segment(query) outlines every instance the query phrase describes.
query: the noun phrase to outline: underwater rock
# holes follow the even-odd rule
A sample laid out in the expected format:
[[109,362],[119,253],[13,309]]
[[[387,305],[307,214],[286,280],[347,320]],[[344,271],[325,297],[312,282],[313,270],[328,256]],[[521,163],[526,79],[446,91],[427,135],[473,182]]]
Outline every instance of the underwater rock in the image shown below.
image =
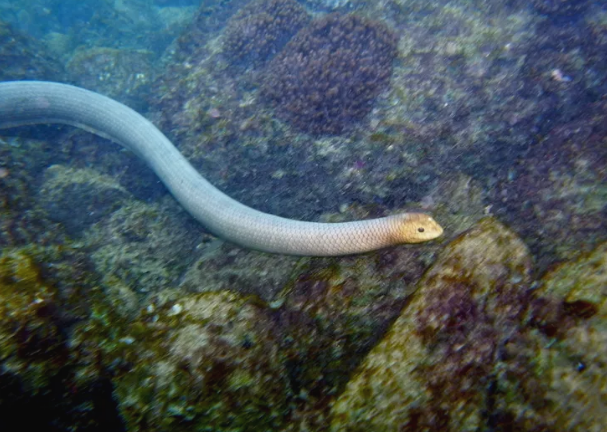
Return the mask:
[[140,112],[145,112],[147,106],[145,102],[150,89],[150,84],[155,78],[155,63],[154,52],[141,50],[104,48],[92,48],[79,50],[75,53],[67,64],[67,69],[74,78],[75,84],[84,88],[92,90],[117,100]]
[[92,259],[98,272],[103,275],[109,285],[115,285],[117,281],[137,293],[142,294],[152,293],[167,288],[176,286],[178,278],[195,257],[193,253],[202,236],[201,228],[168,196],[164,202],[154,204],[132,201],[124,204],[121,208],[99,222],[86,233],[86,242],[99,248],[92,253]]
[[46,142],[16,138],[0,138],[0,166],[4,174],[0,179],[0,246],[17,246],[29,244],[47,244],[51,242],[64,242],[65,234],[58,223],[50,221],[47,216],[38,207],[37,191],[39,180],[39,176],[50,164],[55,163],[54,153],[49,150],[49,146]]
[[[65,336],[59,326],[59,316],[56,306],[58,294],[55,288],[43,283],[40,270],[28,255],[20,251],[0,254],[0,383],[6,383],[13,379],[19,379],[25,392],[32,394],[42,391],[60,372],[66,359],[67,351]],[[0,391],[0,405],[7,404]]]
[[287,121],[298,129],[313,134],[338,134],[367,115],[372,109],[374,100],[388,85],[392,70],[392,63],[396,55],[397,36],[381,22],[351,14],[347,15],[332,14],[315,21],[300,31],[270,63],[263,74],[261,91],[264,99],[274,106],[276,115]]
[[512,172],[510,178],[506,178],[492,190],[498,213],[517,229],[535,254],[540,269],[545,269],[557,260],[570,259],[581,252],[587,252],[607,238],[606,204],[607,200],[607,147],[605,141],[607,134],[607,104],[600,103],[588,108],[586,114],[578,119],[557,126],[539,143],[533,146]]
[[62,65],[55,61],[46,54],[46,49],[37,41],[16,31],[7,23],[0,21],[0,64],[2,64],[2,68],[0,68],[0,81],[28,79],[42,79],[60,81],[66,81],[66,75]]
[[591,316],[597,314],[604,319],[607,319],[607,243],[602,243],[597,248],[574,261],[568,261],[550,270],[542,279],[542,284],[537,293],[554,295],[564,299],[565,305],[574,313]]
[[591,2],[586,0],[532,0],[531,5],[536,11],[549,17],[570,16],[576,15],[586,10]]
[[332,430],[362,431],[367,430],[397,431],[472,430],[521,431],[556,430],[579,431],[601,431],[606,427],[605,409],[607,354],[604,305],[606,298],[604,282],[607,273],[605,244],[582,259],[565,264],[544,276],[537,290],[531,290],[531,259],[526,247],[516,236],[489,217],[449,244],[420,282],[414,298],[379,345],[368,355],[332,409]]
[[309,22],[310,18],[305,9],[296,0],[254,0],[239,10],[229,21],[225,29],[223,39],[223,52],[233,65],[258,67],[270,59],[283,48],[286,43],[303,27]]
[[384,251],[375,255],[333,259],[327,258],[304,261],[294,270],[292,279],[286,286],[284,291],[272,304],[276,308],[275,315],[281,335],[281,348],[289,359],[288,368],[294,392],[297,396],[295,416],[313,430],[324,430],[332,396],[342,390],[354,369],[377,342],[398,315],[414,289],[414,282],[420,277],[427,265],[433,258],[436,248],[432,247],[417,248],[405,246]]
[[[531,355],[534,360],[528,375],[530,379],[522,388],[528,398],[534,402],[520,406],[519,417],[530,419],[538,418],[550,419],[555,430],[572,431],[600,431],[607,430],[607,334],[607,243],[603,243],[594,250],[574,260],[561,264],[542,277],[535,295],[550,296],[559,300],[565,318],[554,320],[552,332],[556,332],[556,337],[548,338],[539,333],[532,333],[535,340],[537,354],[529,351],[520,351],[514,355]],[[502,402],[509,405],[514,394],[522,392],[520,384],[510,381],[509,385],[504,393],[510,397]],[[507,377],[510,371],[504,370],[503,378]]]
[[130,368],[115,378],[115,394],[123,417],[129,431],[183,432],[195,430],[231,431],[256,430],[286,430],[291,395],[282,355],[279,351],[274,334],[275,330],[265,308],[253,298],[246,298],[227,292],[192,294],[175,300],[162,301],[160,296],[143,311],[141,317],[132,326],[130,336],[132,341],[125,356],[130,360]]
[[77,169],[60,165],[54,165],[46,169],[43,185],[38,195],[40,206],[46,210],[50,219],[61,223],[71,235],[78,236],[88,227],[119,208],[130,195],[115,179],[88,168]]
[[523,319],[529,298],[528,286],[530,282],[531,260],[526,247],[515,235],[493,219],[486,218],[448,245],[418,284],[418,291],[384,338],[365,359],[332,409],[332,431],[375,431],[477,430],[483,424],[488,388],[501,345],[506,342]]
[[224,243],[220,240],[215,240],[196,262],[192,264],[184,275],[180,287],[187,292],[203,292],[229,290],[243,294],[254,294],[269,302],[281,291],[290,279],[299,262],[308,260],[308,258],[263,253]]
[[[111,314],[103,310],[96,287],[98,276],[91,270],[82,251],[64,246],[43,248],[36,246],[7,249],[0,255],[0,411],[2,430],[11,431],[13,424],[28,430],[67,430],[74,427],[83,430],[115,430],[119,422],[116,411],[112,412],[112,393],[103,376],[106,366],[100,363],[102,348],[121,325],[118,320],[110,319]],[[74,327],[91,329],[97,323],[95,332],[88,331],[85,343],[81,344],[73,334],[80,332]],[[91,319],[91,309],[95,309],[95,318]]]

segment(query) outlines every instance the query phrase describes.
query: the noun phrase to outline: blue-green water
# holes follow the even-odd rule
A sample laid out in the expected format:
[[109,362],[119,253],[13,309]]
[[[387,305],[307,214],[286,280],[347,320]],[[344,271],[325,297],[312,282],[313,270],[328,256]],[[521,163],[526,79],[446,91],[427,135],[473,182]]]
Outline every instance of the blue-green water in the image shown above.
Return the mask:
[[340,257],[297,257],[253,251],[219,239],[186,213],[142,160],[117,144],[79,129],[52,124],[0,129],[0,431],[35,429],[50,431],[596,431],[607,430],[607,185],[607,6],[601,1],[536,0],[499,2],[483,0],[245,0],[205,1],[182,0],[0,1],[0,81],[39,80],[64,82],[101,93],[135,109],[154,123],[205,178],[236,200],[268,213],[299,220],[342,222],[412,211],[429,213],[445,228],[442,238],[426,243],[393,246],[360,255]]

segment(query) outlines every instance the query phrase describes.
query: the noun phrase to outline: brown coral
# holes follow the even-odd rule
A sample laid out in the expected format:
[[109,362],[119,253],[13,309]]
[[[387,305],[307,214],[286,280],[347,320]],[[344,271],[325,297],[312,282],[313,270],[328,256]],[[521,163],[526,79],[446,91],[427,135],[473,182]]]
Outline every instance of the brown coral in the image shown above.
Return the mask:
[[271,63],[265,72],[262,85],[262,96],[275,107],[278,115],[300,130],[315,134],[338,134],[368,114],[376,97],[388,84],[392,69],[392,62],[396,54],[396,36],[382,23],[351,14],[345,15],[332,14],[314,22],[297,34]]
[[297,32],[301,28],[307,24],[310,18],[304,8],[294,0],[257,0],[248,4],[232,17],[228,23],[224,34],[223,47],[224,53],[231,63],[243,66],[258,66],[273,57]]

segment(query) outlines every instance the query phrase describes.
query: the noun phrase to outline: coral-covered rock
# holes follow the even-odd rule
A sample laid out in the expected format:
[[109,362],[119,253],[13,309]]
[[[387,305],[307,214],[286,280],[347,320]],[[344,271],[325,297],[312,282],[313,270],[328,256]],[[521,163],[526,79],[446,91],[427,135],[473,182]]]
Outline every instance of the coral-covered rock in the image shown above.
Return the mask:
[[16,31],[9,25],[0,20],[0,64],[2,64],[2,68],[0,68],[0,81],[24,79],[32,79],[65,80],[65,73],[61,65],[46,54],[44,47],[38,42]]
[[492,219],[485,219],[474,228],[454,241],[441,253],[433,266],[423,277],[413,300],[404,310],[382,342],[369,354],[333,408],[332,430],[362,431],[367,430],[398,431],[455,430],[478,430],[482,425],[489,382],[501,346],[517,327],[524,315],[528,299],[527,286],[530,282],[531,260],[526,247],[514,234]]
[[243,66],[258,66],[271,58],[304,26],[311,20],[304,8],[296,0],[254,0],[241,9],[230,19],[224,32],[223,51],[232,64],[237,64]]
[[529,150],[516,169],[512,171],[512,175],[492,190],[500,212],[519,231],[536,256],[540,268],[544,269],[556,261],[570,258],[581,252],[587,252],[607,237],[607,222],[605,206],[607,199],[607,147],[605,141],[607,134],[607,103],[589,107],[586,114],[576,120],[556,126],[546,138]]
[[130,369],[115,378],[116,395],[120,409],[129,431],[164,431],[183,432],[195,430],[231,431],[256,430],[284,430],[289,414],[288,405],[291,397],[283,358],[274,337],[275,330],[265,308],[252,299],[246,299],[227,292],[190,295],[176,300],[152,302],[133,325],[130,334],[132,342],[126,355],[131,365]]
[[297,34],[272,61],[264,73],[262,88],[263,97],[276,108],[276,114],[301,130],[316,134],[338,134],[366,116],[370,111],[377,96],[388,85],[396,52],[396,36],[382,23],[351,14],[344,16],[333,14],[313,22]]
[[135,201],[126,203],[121,208],[99,222],[87,233],[86,240],[89,244],[95,244],[99,248],[92,253],[92,258],[98,272],[103,275],[108,285],[113,286],[118,282],[138,293],[152,293],[167,288],[176,286],[178,278],[194,257],[193,252],[200,239],[200,226],[190,219],[171,198],[166,198],[165,203],[147,204]]
[[605,429],[605,408],[607,356],[604,307],[606,296],[604,288],[605,245],[580,260],[566,264],[545,276],[535,291],[531,290],[531,260],[525,245],[511,232],[492,219],[485,219],[474,228],[451,243],[421,280],[414,298],[379,345],[369,354],[333,408],[332,429],[354,431],[372,430],[393,431],[472,430],[525,431],[554,430],[581,431],[599,431]]
[[62,223],[71,235],[78,235],[93,223],[100,220],[120,207],[129,196],[128,192],[113,178],[99,173],[90,169],[76,169],[54,164],[46,170],[44,183],[40,191],[39,198],[41,206],[46,210],[50,219]]

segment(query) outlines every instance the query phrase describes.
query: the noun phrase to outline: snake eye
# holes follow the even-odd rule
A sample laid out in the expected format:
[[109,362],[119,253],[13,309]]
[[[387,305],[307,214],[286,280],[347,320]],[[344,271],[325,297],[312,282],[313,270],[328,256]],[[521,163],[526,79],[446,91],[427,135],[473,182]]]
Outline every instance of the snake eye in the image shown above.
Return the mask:
[[418,230],[418,232],[422,233],[426,230],[422,227],[420,227],[416,230]]

